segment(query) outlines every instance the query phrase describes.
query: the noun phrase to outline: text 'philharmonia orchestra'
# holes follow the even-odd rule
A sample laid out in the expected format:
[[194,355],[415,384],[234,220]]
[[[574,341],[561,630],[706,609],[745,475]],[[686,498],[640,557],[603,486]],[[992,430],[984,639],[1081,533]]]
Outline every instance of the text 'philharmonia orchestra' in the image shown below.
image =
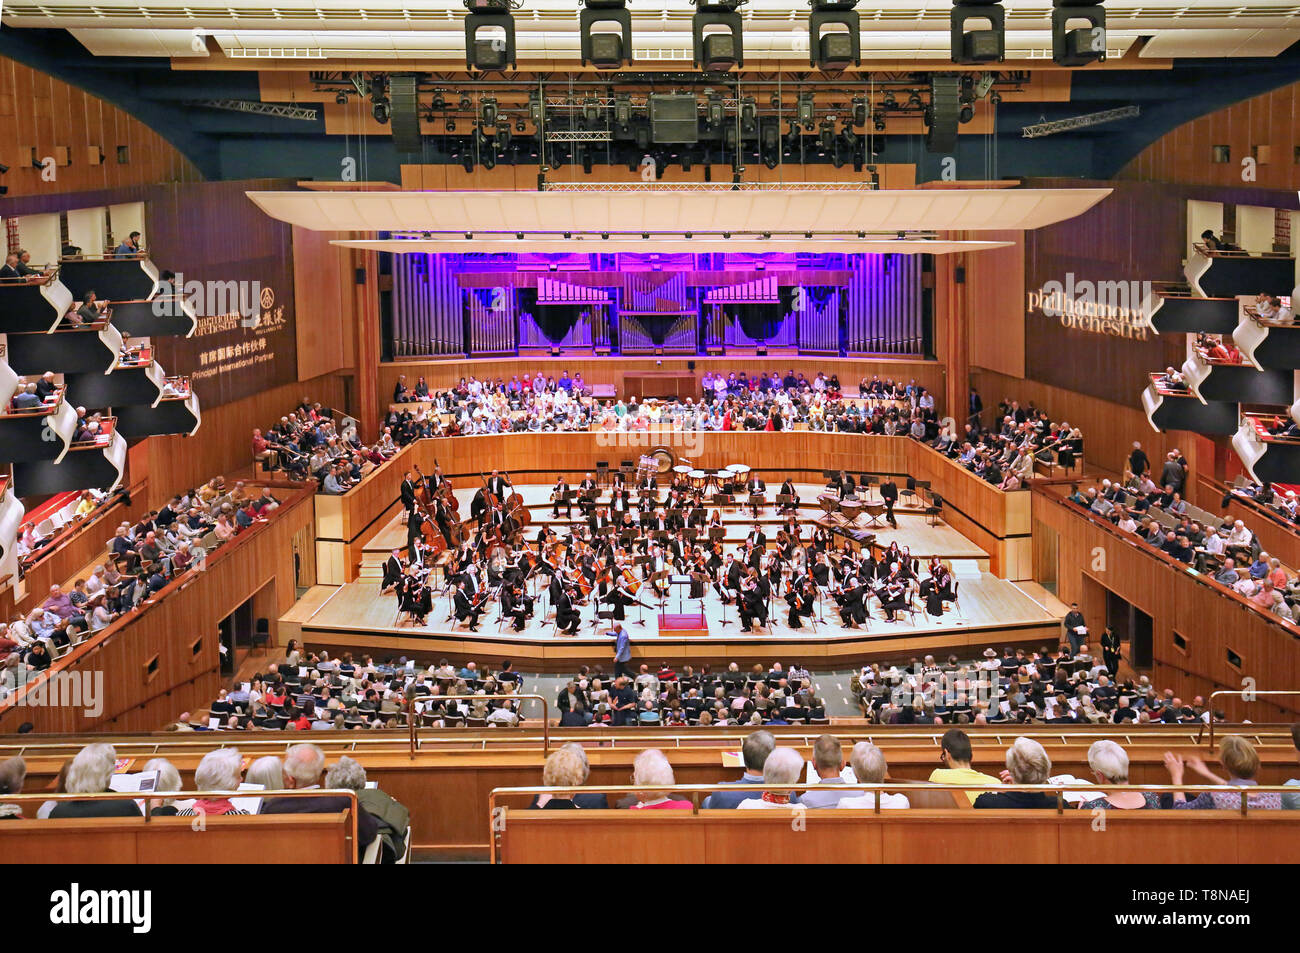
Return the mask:
[[1066,282],[1048,281],[1040,290],[1027,292],[1027,313],[1041,312],[1045,317],[1058,317],[1064,327],[1097,333],[1143,340],[1147,338],[1149,323],[1144,311],[1151,291],[1150,282],[1126,281],[1076,281],[1072,273],[1066,275]]

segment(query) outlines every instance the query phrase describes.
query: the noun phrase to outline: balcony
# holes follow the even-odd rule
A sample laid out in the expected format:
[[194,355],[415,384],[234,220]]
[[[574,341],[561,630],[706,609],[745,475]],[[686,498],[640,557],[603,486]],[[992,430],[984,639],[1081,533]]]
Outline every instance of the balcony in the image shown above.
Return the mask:
[[191,305],[181,295],[162,295],[146,300],[122,300],[113,302],[113,323],[123,334],[134,337],[177,336],[192,337],[197,328],[197,316]]
[[1284,370],[1262,370],[1248,363],[1231,363],[1209,358],[1203,350],[1195,349],[1182,368],[1182,374],[1192,394],[1203,403],[1214,402],[1274,404],[1289,405],[1295,398],[1292,373]]
[[1170,385],[1163,374],[1150,374],[1148,387],[1142,392],[1142,404],[1148,420],[1156,431],[1185,430],[1203,434],[1235,434],[1238,424],[1238,404],[1229,402],[1202,402],[1187,388]]
[[1194,246],[1194,252],[1185,265],[1184,273],[1194,293],[1207,298],[1224,298],[1240,294],[1265,292],[1274,295],[1288,295],[1295,283],[1295,258],[1284,254],[1252,254],[1240,251],[1210,251],[1199,243]]
[[157,286],[159,274],[152,262],[143,255],[129,257],[93,256],[79,256],[60,260],[59,277],[77,300],[83,300],[87,291],[94,290],[99,299],[110,301],[125,301],[147,299],[153,294]]
[[120,432],[128,438],[156,435],[194,435],[200,426],[201,416],[198,399],[187,377],[166,378],[163,397],[157,404],[151,406],[135,405],[124,405],[117,408],[117,425]]
[[7,475],[0,475],[0,587],[11,585],[18,578],[19,564],[17,545],[18,533],[24,518],[24,507],[13,491],[12,482]]
[[[1242,415],[1239,429],[1232,440],[1232,446],[1253,480],[1260,483],[1268,482],[1288,484],[1295,482],[1300,471],[1300,437],[1280,432],[1293,422],[1283,415],[1246,413]],[[1293,419],[1298,407],[1293,406],[1291,413]]]
[[152,347],[145,346],[134,351],[128,356],[119,360],[118,366],[108,373],[90,374],[71,374],[66,376],[69,398],[82,407],[112,407],[119,410],[126,405],[156,406],[163,398],[167,380],[165,372],[152,358]]
[[27,279],[0,279],[0,333],[47,333],[54,330],[74,303],[74,297],[69,289],[56,277],[40,277]]
[[[60,387],[40,404],[33,407],[16,407],[13,403],[17,379],[6,366],[7,375],[12,381],[4,407],[0,414],[0,461],[46,461],[58,464],[70,449],[76,429],[77,421],[75,410],[66,402],[64,389]],[[22,485],[24,496],[39,492]]]
[[16,373],[25,375],[40,374],[48,370],[64,373],[91,373],[106,374],[116,366],[123,344],[121,335],[107,315],[95,323],[79,326],[66,326],[45,334],[10,334],[7,338],[7,359],[10,366]]
[[94,488],[110,493],[118,488],[125,473],[128,444],[121,434],[112,429],[95,440],[72,444],[58,461],[43,460],[13,463],[14,483],[24,495],[39,495]]
[[1149,327],[1157,334],[1188,333],[1204,332],[1208,333],[1231,334],[1237,326],[1239,311],[1237,299],[1231,297],[1217,298],[1198,297],[1189,293],[1173,291],[1160,291],[1149,296],[1143,310]]
[[1270,368],[1291,370],[1300,369],[1300,326],[1294,319],[1282,321],[1262,317],[1252,308],[1247,307],[1232,336],[1245,361],[1260,369]]

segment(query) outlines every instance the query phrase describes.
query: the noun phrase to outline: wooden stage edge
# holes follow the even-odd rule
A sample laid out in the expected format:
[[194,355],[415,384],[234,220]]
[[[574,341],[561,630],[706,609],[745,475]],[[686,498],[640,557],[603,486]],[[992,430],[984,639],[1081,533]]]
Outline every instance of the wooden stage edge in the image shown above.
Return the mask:
[[[921,629],[873,621],[871,629],[824,636],[713,634],[706,636],[663,636],[629,622],[624,624],[632,640],[632,666],[667,661],[675,665],[724,664],[734,661],[742,666],[775,661],[798,661],[808,665],[858,665],[875,661],[904,663],[913,656],[954,654],[971,659],[988,647],[1054,648],[1062,638],[1060,620]],[[321,627],[306,625],[289,634],[313,650],[350,651],[384,657],[404,655],[422,662],[447,658],[454,662],[511,659],[520,670],[532,673],[572,673],[580,663],[612,667],[612,639],[588,636],[539,638],[483,631],[478,632],[398,629],[380,630],[341,626]]]

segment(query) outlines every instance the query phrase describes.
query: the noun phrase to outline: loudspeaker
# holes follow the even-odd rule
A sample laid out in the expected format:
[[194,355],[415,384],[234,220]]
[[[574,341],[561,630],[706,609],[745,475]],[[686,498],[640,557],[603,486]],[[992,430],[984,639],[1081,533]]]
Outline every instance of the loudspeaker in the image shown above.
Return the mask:
[[361,285],[365,285],[366,281],[366,269],[361,267],[355,269],[354,274],[354,283],[359,286]]
[[964,284],[966,279],[966,271],[964,266],[956,266],[954,269],[954,283],[959,284]]
[[953,74],[936,74],[931,76],[931,103],[926,113],[927,125],[925,140],[927,152],[943,154],[951,154],[956,147],[960,114],[960,77]]
[[650,123],[652,141],[657,144],[675,143],[688,144],[696,143],[699,138],[697,119],[697,102],[695,96],[690,94],[667,94],[651,93],[648,98],[648,115]]
[[688,362],[688,370],[693,371],[696,369],[696,363],[693,359]]
[[389,91],[392,137],[395,150],[401,153],[419,152],[422,148],[422,138],[420,130],[417,91],[418,85],[416,73],[395,73],[390,76]]

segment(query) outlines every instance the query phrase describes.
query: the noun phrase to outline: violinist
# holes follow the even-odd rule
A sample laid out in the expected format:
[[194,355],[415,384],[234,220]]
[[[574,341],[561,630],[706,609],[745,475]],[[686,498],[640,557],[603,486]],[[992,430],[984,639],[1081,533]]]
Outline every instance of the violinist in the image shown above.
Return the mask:
[[519,584],[508,584],[503,588],[501,597],[502,617],[514,620],[512,627],[516,632],[523,631],[527,620],[533,615],[534,600],[525,594]]
[[814,614],[815,598],[811,587],[805,578],[799,577],[798,585],[792,578],[792,585],[784,598],[789,606],[788,624],[793,630],[802,628],[802,618],[811,618]]
[[905,580],[895,568],[877,591],[877,595],[881,602],[887,621],[892,622],[898,621],[895,614],[899,611],[908,608],[907,587]]
[[753,624],[756,620],[760,626],[766,626],[768,622],[767,600],[770,593],[770,587],[764,577],[752,571],[742,584],[740,607],[739,608],[742,631],[753,631]]
[[432,602],[429,588],[413,567],[408,567],[408,572],[403,579],[399,593],[399,608],[407,614],[409,620],[416,625],[424,625],[432,607]]
[[835,597],[840,606],[840,616],[843,623],[847,628],[855,629],[867,621],[867,609],[865,603],[865,599],[869,589],[864,585],[860,585],[856,576],[851,575],[846,579],[844,587]]
[[477,631],[479,617],[482,613],[481,603],[482,597],[472,598],[465,590],[464,582],[457,582],[453,598],[455,619],[459,622],[468,621],[468,631]]
[[558,594],[554,600],[556,608],[556,622],[557,632],[569,635],[576,635],[578,627],[581,621],[581,616],[575,605],[575,601],[570,586],[560,585]]

